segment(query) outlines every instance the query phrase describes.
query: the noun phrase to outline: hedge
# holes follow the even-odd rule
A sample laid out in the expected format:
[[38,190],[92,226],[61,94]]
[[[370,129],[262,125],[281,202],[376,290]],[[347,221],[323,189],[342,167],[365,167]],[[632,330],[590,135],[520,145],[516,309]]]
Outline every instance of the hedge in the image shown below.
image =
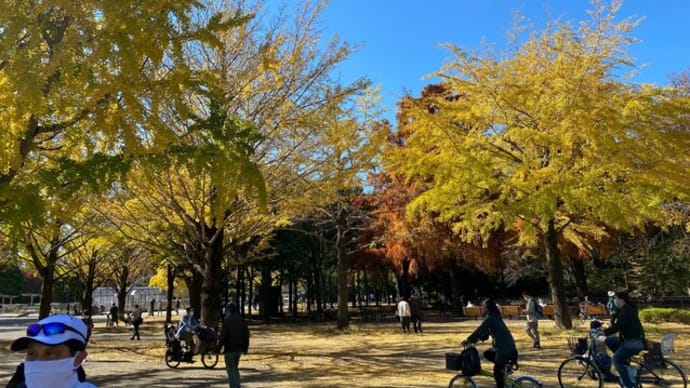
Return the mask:
[[690,324],[690,310],[667,308],[645,308],[639,312],[640,319],[645,322],[674,322],[686,324]]

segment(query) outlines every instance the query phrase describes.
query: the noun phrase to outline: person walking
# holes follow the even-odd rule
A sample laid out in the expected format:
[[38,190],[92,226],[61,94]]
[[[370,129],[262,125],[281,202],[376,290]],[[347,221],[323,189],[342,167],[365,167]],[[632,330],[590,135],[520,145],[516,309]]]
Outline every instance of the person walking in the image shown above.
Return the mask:
[[111,325],[118,326],[118,316],[119,310],[118,306],[114,303],[113,303],[109,311]]
[[95,388],[96,386],[85,381],[85,373],[81,366],[87,356],[86,348],[87,342],[87,327],[81,319],[65,314],[56,314],[29,325],[26,331],[26,335],[13,341],[10,347],[12,351],[26,351],[25,362],[19,365],[7,386],[9,388],[43,387],[60,388]]
[[411,297],[410,302],[411,319],[415,333],[422,332],[422,320],[423,316],[422,309],[422,301],[416,294]]
[[396,314],[400,320],[403,332],[411,333],[410,332],[411,310],[406,298],[402,298],[397,306],[397,310]]
[[223,351],[226,365],[226,371],[228,376],[229,388],[240,388],[239,362],[242,354],[247,354],[249,346],[250,334],[247,321],[240,316],[237,305],[232,303],[227,306],[227,312],[223,324],[218,342],[218,351]]
[[503,320],[499,309],[495,302],[490,297],[481,302],[481,312],[485,318],[481,325],[465,340],[461,342],[463,346],[485,340],[490,336],[493,338],[493,347],[484,352],[484,357],[488,360],[494,363],[493,371],[495,382],[497,387],[504,387],[505,375],[504,377],[505,366],[512,361],[517,362],[518,354],[513,337]]
[[524,311],[526,315],[526,323],[525,330],[527,334],[532,340],[533,344],[533,348],[537,349],[541,349],[539,331],[538,325],[540,316],[537,316],[537,302],[534,297],[528,294],[525,290],[522,295],[526,303],[525,309]]
[[[625,388],[630,388],[635,387],[633,371],[630,371],[626,362],[631,356],[636,354],[643,350],[645,345],[643,328],[639,318],[637,309],[632,305],[629,293],[620,291],[614,293],[614,302],[617,309],[616,319],[610,327],[604,330],[604,333],[607,337],[606,344],[613,353],[613,363],[618,372],[621,386]],[[614,337],[615,332],[620,334]]]
[[141,308],[140,310],[138,303],[134,307],[134,309],[131,314],[131,318],[133,327],[133,332],[132,336],[129,340],[133,340],[135,339],[140,340],[139,326],[143,323],[142,312]]

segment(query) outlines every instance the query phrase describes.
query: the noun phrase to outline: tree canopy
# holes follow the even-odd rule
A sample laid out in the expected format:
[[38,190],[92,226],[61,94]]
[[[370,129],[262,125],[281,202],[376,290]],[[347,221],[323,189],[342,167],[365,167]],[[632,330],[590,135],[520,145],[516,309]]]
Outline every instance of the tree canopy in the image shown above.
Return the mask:
[[[664,223],[668,218],[668,202],[689,200],[690,191],[686,183],[690,178],[687,150],[690,143],[688,104],[672,87],[663,88],[626,82],[620,75],[624,68],[633,65],[625,50],[633,40],[629,35],[637,23],[632,20],[615,21],[616,5],[600,5],[591,12],[591,20],[576,27],[563,23],[548,26],[544,31],[531,33],[524,41],[516,37],[508,52],[467,52],[453,45],[448,46],[455,57],[437,73],[442,78],[444,93],[428,96],[408,106],[409,120],[399,124],[407,143],[390,154],[390,163],[409,178],[428,181],[428,189],[413,200],[409,208],[412,213],[434,212],[440,220],[453,222],[454,231],[469,241],[479,236],[486,240],[493,230],[502,229],[519,231],[518,243],[524,246],[542,245],[548,261],[556,265],[560,261],[556,247],[556,234],[561,232],[573,243],[582,247],[586,240],[581,235],[605,235],[604,226],[626,231],[638,229],[648,222]],[[565,296],[558,288],[560,267],[554,267],[550,279],[554,301]],[[565,316],[562,325],[569,326],[569,319]]]

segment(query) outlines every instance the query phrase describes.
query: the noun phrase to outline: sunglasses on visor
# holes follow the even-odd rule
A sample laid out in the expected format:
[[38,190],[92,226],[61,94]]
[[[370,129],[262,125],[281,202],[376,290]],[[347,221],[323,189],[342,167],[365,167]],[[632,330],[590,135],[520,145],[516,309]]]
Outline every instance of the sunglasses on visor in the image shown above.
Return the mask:
[[31,324],[27,327],[27,336],[32,337],[38,336],[42,330],[46,337],[63,334],[67,331],[71,331],[76,333],[86,341],[86,339],[82,333],[61,322],[54,322],[41,325],[37,323]]

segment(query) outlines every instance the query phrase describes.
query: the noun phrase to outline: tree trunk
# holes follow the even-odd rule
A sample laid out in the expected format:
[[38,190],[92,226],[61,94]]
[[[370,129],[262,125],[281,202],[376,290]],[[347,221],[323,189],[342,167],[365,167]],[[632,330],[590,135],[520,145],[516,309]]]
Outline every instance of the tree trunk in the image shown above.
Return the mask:
[[571,267],[572,269],[576,287],[578,299],[581,301],[583,301],[585,297],[589,295],[584,260],[580,259],[576,257],[570,257]]
[[[459,316],[463,316],[463,307],[461,300],[461,275],[460,270],[456,268],[450,271],[451,287],[450,300],[451,298],[451,308],[455,315]],[[445,309],[445,305],[441,308]]]
[[410,298],[409,275],[409,270],[411,262],[408,258],[404,258],[401,264],[401,272],[399,284],[399,293],[400,297],[405,298]]
[[248,308],[249,316],[252,316],[253,312],[254,298],[255,300],[254,279],[253,272],[248,272],[250,271],[250,267],[248,265],[247,270],[248,286]]
[[50,315],[51,306],[54,280],[54,263],[51,259],[54,253],[50,253],[48,259],[48,264],[43,268],[45,269],[41,275],[42,279],[41,298],[39,308],[39,320],[44,318]]
[[346,218],[346,211],[341,206],[336,217],[336,228],[337,232],[336,241],[337,269],[336,268],[337,288],[337,301],[338,305],[337,314],[337,329],[344,330],[349,327],[348,296],[348,273],[349,265],[346,253],[346,247],[345,236],[347,219]]
[[123,266],[120,271],[118,275],[117,283],[117,287],[118,311],[118,319],[124,321],[125,312],[126,306],[126,299],[128,291],[129,279],[129,267]]
[[82,311],[89,311],[88,315],[90,316],[94,314],[93,307],[93,294],[97,260],[96,259],[96,252],[93,252],[91,258],[88,263],[88,273],[87,271],[84,287],[84,292],[82,296]]
[[270,316],[268,307],[270,291],[272,280],[270,268],[265,264],[261,268],[261,279],[259,297],[259,314],[263,316],[265,320],[268,320],[269,314]]
[[201,298],[203,286],[203,275],[195,271],[191,271],[191,278],[185,276],[185,282],[187,286],[189,293],[189,306],[182,306],[183,309],[188,307],[192,307],[196,311],[201,311]]
[[166,316],[166,322],[172,322],[172,316],[171,314],[173,306],[174,286],[174,282],[176,270],[172,264],[167,264],[167,290],[166,297],[167,295]]
[[549,282],[554,309],[554,319],[557,327],[563,329],[572,329],[572,323],[567,303],[563,272],[563,267],[557,245],[557,234],[555,228],[553,219],[549,220],[547,229],[544,234],[544,246],[546,254]]

